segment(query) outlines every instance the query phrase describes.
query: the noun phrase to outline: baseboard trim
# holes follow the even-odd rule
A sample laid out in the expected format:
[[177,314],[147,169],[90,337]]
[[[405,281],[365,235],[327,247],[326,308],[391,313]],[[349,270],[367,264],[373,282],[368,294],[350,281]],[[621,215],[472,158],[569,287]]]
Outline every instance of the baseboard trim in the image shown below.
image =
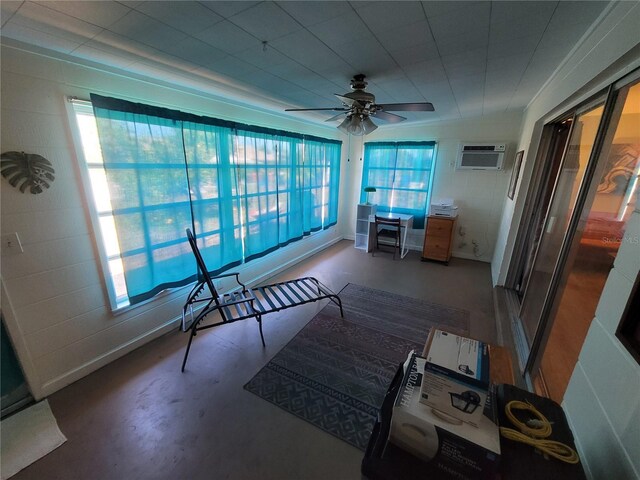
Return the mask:
[[150,331],[143,334],[89,361],[43,384],[41,390],[44,398],[45,397],[55,392],[88,375],[153,340],[177,328],[181,320],[181,314],[175,317]]
[[[55,378],[44,383],[39,389],[39,400],[55,392],[88,375],[149,342],[166,334],[180,325],[182,316],[179,314],[153,329],[140,335],[121,345]],[[291,259],[277,267],[269,270],[244,283],[248,285],[254,285],[262,282],[342,240],[343,236],[336,236],[312,249]],[[185,296],[189,290],[185,290]]]
[[452,253],[452,257],[479,261],[487,263],[491,263],[491,259],[485,259],[481,257],[476,257],[473,253],[469,253],[457,251],[453,251]]

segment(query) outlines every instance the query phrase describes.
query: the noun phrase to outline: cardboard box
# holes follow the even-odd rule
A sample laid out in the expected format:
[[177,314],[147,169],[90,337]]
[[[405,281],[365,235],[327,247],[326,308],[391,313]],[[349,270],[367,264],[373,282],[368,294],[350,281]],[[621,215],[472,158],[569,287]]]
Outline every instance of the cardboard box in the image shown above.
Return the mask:
[[464,422],[451,423],[441,416],[432,408],[420,402],[420,390],[424,377],[425,359],[412,354],[405,365],[405,375],[393,408],[389,441],[399,447],[425,462],[429,468],[433,468],[446,473],[451,477],[465,480],[480,479],[493,479],[498,471],[500,456],[500,441],[496,415],[493,388],[485,405],[484,414],[476,427]]
[[421,387],[421,402],[461,421],[477,426],[482,418],[490,383],[489,347],[482,342],[437,329],[432,329],[427,342],[426,352],[425,377]]

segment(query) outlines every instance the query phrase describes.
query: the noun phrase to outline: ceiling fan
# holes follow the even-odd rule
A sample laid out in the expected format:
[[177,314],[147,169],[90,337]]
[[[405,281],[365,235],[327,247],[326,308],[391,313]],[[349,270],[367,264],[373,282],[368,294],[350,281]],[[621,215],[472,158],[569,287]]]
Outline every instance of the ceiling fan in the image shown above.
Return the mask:
[[344,133],[359,136],[369,134],[379,127],[369,117],[374,117],[378,119],[392,123],[397,123],[406,120],[406,118],[388,111],[435,111],[432,103],[427,102],[415,103],[376,104],[374,95],[365,91],[367,84],[364,74],[358,74],[353,77],[350,86],[353,91],[342,95],[334,94],[342,103],[343,107],[288,109],[284,111],[334,111],[341,112],[325,121],[339,120],[343,115],[347,115],[337,128]]

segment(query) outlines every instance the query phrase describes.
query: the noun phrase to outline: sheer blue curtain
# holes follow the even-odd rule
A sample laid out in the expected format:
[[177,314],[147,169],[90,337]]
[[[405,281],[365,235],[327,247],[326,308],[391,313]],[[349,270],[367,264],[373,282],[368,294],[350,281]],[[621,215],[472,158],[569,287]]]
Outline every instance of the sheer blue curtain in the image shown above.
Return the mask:
[[303,191],[304,203],[304,219],[305,233],[316,231],[334,225],[337,221],[340,167],[340,156],[341,150],[339,144],[322,142],[313,140],[305,140],[304,145]]
[[124,269],[124,275],[130,303],[134,304],[151,297],[163,289],[186,284],[195,279],[195,263],[185,236],[185,228],[191,226],[191,210],[189,188],[185,172],[181,122],[154,116],[104,108],[101,102],[94,100],[93,105],[98,129],[119,247]]
[[392,143],[365,143],[365,148],[361,197],[361,203],[366,202],[367,196],[363,189],[366,187],[375,187],[376,191],[369,194],[368,198],[370,203],[377,205],[380,211],[389,211],[393,205],[393,190],[397,152],[396,145]]
[[332,143],[238,130],[235,134],[235,157],[242,210],[242,222],[244,226],[244,254],[247,261],[267,254],[278,248],[337,222],[340,156],[341,147],[340,143]]
[[280,136],[278,146],[278,204],[279,226],[279,244],[283,246],[304,237],[303,218],[303,170],[301,166],[303,155],[303,144],[301,139],[284,137]]
[[318,142],[310,141],[304,141],[304,148],[303,175],[303,222],[304,231],[306,234],[322,229],[323,223],[323,212],[325,204],[324,198],[325,156],[324,145]]
[[433,166],[435,142],[374,142],[365,144],[365,149],[361,198],[361,202],[365,202],[367,198],[364,187],[375,187],[377,191],[369,195],[369,202],[377,205],[379,211],[409,214],[414,215],[414,228],[423,228],[427,209],[427,202]]
[[268,254],[279,247],[278,177],[278,159],[277,152],[278,143],[275,137],[267,134],[238,130],[235,135],[235,150],[234,155],[236,164],[240,197],[242,207],[241,220],[244,226],[244,253],[246,261]]
[[314,231],[333,225],[337,220],[341,142],[230,122],[91,94],[96,119],[126,285],[130,304],[138,303],[167,288],[185,285],[195,280],[197,270],[185,234],[187,226],[193,229],[207,265],[214,274],[233,266],[267,254]]
[[233,133],[230,128],[189,122],[183,122],[184,149],[187,169],[187,177],[191,193],[193,230],[198,233],[199,249],[212,275],[243,262],[240,195],[237,179],[236,165],[233,161]]
[[325,184],[329,191],[325,194],[328,198],[327,215],[326,215],[323,228],[327,228],[336,224],[338,217],[339,188],[340,176],[340,167],[341,145],[336,143],[325,143]]

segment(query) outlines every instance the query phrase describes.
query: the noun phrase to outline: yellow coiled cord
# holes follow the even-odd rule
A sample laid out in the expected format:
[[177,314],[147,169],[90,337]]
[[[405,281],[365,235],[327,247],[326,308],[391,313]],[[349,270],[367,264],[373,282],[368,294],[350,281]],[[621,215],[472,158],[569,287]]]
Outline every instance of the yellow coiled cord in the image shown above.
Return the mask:
[[[563,443],[551,440],[545,440],[552,434],[552,428],[550,423],[545,416],[541,413],[531,404],[519,401],[510,401],[505,408],[505,413],[511,422],[520,431],[505,427],[500,427],[500,431],[502,436],[508,439],[524,443],[532,446],[550,456],[567,463],[574,464],[579,463],[579,458],[575,450]],[[518,420],[512,412],[512,410],[527,410],[538,419],[532,421],[533,427]]]

